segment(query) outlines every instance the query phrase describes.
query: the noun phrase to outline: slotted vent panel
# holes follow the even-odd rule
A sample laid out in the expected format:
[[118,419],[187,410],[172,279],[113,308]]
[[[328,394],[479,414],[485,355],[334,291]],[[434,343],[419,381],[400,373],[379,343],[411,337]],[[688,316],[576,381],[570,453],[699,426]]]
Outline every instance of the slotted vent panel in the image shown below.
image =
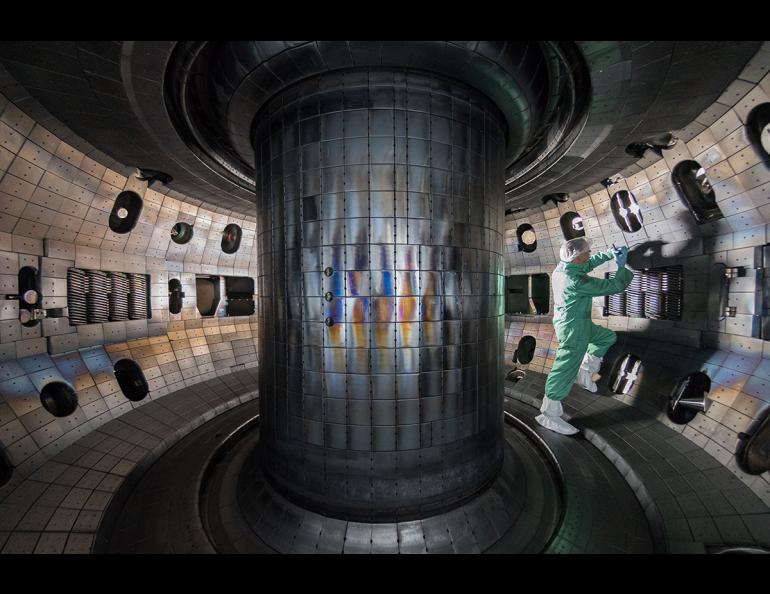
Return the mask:
[[145,274],[117,272],[71,268],[67,272],[67,289],[69,320],[71,326],[118,321],[148,319],[152,316],[149,302],[149,276]]
[[[681,321],[683,301],[683,271],[682,266],[670,266],[637,271],[629,287],[622,293],[605,296],[604,316],[621,316],[667,320]],[[615,272],[606,273],[606,278],[614,278]]]

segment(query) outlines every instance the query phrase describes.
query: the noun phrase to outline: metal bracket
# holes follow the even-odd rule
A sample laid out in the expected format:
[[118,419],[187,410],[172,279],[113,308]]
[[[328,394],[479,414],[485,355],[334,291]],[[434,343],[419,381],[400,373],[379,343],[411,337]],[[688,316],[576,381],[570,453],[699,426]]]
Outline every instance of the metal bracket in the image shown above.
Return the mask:
[[526,376],[526,371],[516,368],[507,373],[505,377],[506,381],[517,382],[522,379]]
[[[711,388],[711,380],[704,372],[693,372],[681,381],[670,398],[667,409],[668,418],[678,424],[687,424],[695,417],[698,412],[706,412],[709,400],[707,395]],[[696,395],[692,396],[693,389]],[[697,395],[700,390],[701,394]]]
[[48,317],[47,310],[41,309],[36,309],[30,310],[24,309],[20,309],[19,313],[19,317],[20,321],[23,325],[35,325],[39,321],[43,319]]

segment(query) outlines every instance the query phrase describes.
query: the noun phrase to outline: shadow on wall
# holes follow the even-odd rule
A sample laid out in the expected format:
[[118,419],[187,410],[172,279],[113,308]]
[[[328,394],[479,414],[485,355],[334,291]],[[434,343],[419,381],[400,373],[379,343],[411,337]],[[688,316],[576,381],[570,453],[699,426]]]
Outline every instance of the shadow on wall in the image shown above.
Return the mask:
[[645,409],[650,414],[658,415],[665,412],[668,406],[670,397],[675,389],[688,374],[706,369],[708,364],[713,364],[719,351],[715,349],[705,349],[664,342],[645,331],[636,332],[617,332],[618,339],[605,356],[601,371],[602,381],[599,385],[604,387],[603,394],[611,395],[610,374],[616,361],[628,353],[635,355],[640,358],[642,362],[640,371],[632,389],[630,396],[636,400],[635,404]]
[[[707,312],[692,308],[699,303],[704,304],[708,293],[708,283],[697,283],[691,286],[696,288],[697,292],[687,291],[683,298],[683,314],[703,314],[699,329],[692,329],[692,322],[683,325],[691,327],[686,333],[678,332],[687,329],[675,321],[644,318],[621,318],[628,320],[630,329],[626,331],[616,331],[618,339],[606,354],[602,369],[602,376],[606,394],[610,394],[609,376],[615,362],[627,353],[632,353],[642,360],[642,369],[636,381],[633,391],[639,401],[634,404],[647,409],[647,413],[657,415],[666,411],[670,396],[682,379],[692,372],[702,370],[708,363],[712,363],[716,350],[704,350],[702,333],[707,327]],[[645,268],[682,264],[682,254],[690,255],[693,249],[702,242],[702,238],[697,236],[681,242],[676,242],[677,246],[659,239],[646,241],[629,249],[628,265],[637,273]]]
[[661,240],[651,240],[637,245],[629,249],[628,262],[629,267],[635,271],[643,268],[652,266],[651,262],[657,262],[664,259],[662,251],[663,246],[667,244]]
[[[614,319],[628,320],[630,329],[626,331],[616,331],[618,339],[605,356],[601,371],[600,394],[611,395],[610,375],[616,362],[629,352],[642,360],[642,366],[631,393],[635,406],[642,410],[644,414],[656,417],[666,412],[671,394],[688,374],[706,369],[708,365],[719,365],[724,357],[717,349],[703,349],[702,331],[707,328],[707,312],[692,307],[705,302],[709,289],[708,282],[691,284],[696,290],[691,289],[684,296],[684,313],[702,315],[701,328],[694,328],[692,320],[679,324],[673,321],[642,318],[610,317],[606,318],[609,323]],[[680,242],[671,243],[657,239],[642,242],[629,249],[628,265],[636,272],[646,268],[668,265],[682,264],[682,258],[703,255],[701,247],[703,230],[694,225],[690,230],[699,235]],[[731,445],[721,444],[726,449],[734,451],[737,444],[736,433],[732,436],[726,435]],[[607,423],[607,417],[594,421],[589,416],[584,418],[587,428],[594,423]],[[700,419],[695,418],[691,423],[697,424]],[[630,419],[636,413],[629,411]]]
[[[761,406],[754,420],[748,415],[722,415],[720,411],[709,411],[713,407],[723,406],[714,397],[722,386],[713,382],[716,374],[723,383],[732,371],[723,367],[715,374],[712,367],[720,365],[728,355],[725,351],[688,347],[649,339],[648,332],[618,332],[618,342],[607,352],[601,371],[602,379],[599,383],[599,396],[613,396],[610,374],[616,362],[630,352],[642,359],[642,367],[629,396],[620,396],[629,406],[615,411],[610,415],[603,413],[588,413],[581,416],[580,428],[589,429],[622,425],[628,428],[655,417],[670,427],[677,427],[688,437],[695,436],[694,431],[723,448],[731,457],[723,459],[709,452],[723,464],[729,466],[731,458],[743,472],[748,472],[746,462],[751,435],[762,433],[751,447],[752,458],[760,457],[759,471],[750,471],[754,475],[767,471],[765,450],[768,436],[767,405]],[[667,424],[667,413],[672,397],[688,375],[700,371],[706,372],[712,382],[708,394],[698,390],[686,391],[682,397],[695,396],[694,401],[703,399],[707,410],[688,409],[685,418],[692,417],[687,423]],[[704,445],[695,441],[695,445],[709,451]],[[665,448],[660,454],[667,456]]]
[[[680,264],[679,259],[697,256],[711,256],[703,252],[703,239],[712,235],[705,234],[674,242],[668,242],[658,239],[648,240],[629,248],[628,265],[636,271],[646,268]],[[690,228],[689,231],[702,231],[697,228]]]

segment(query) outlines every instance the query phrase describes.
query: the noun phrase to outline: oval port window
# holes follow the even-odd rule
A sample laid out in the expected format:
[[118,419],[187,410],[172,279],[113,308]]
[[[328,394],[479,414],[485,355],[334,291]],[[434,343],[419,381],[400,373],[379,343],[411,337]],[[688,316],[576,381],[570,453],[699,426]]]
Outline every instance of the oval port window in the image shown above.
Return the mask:
[[71,386],[63,382],[54,381],[45,385],[41,391],[40,395],[40,399],[43,406],[49,413],[56,417],[65,417],[73,413],[76,409],[78,405],[77,395]]
[[0,487],[1,487],[8,483],[12,477],[13,471],[13,467],[6,453],[0,448]]
[[[231,316],[246,316],[251,315],[255,312],[254,291],[255,285],[253,277],[233,277],[225,276],[226,306],[226,315]],[[331,300],[327,299],[327,302]]]
[[708,375],[699,371],[689,374],[678,383],[669,400],[667,415],[676,424],[686,424],[693,420],[698,412],[705,411],[706,394],[710,391],[711,381]]
[[236,253],[240,246],[242,235],[242,228],[238,225],[233,223],[226,226],[223,232],[221,244],[221,248],[225,253],[230,254]]
[[169,312],[173,314],[177,314],[181,312],[184,294],[182,291],[182,286],[179,279],[169,279]]
[[128,400],[135,401],[139,401],[146,397],[149,392],[149,385],[138,363],[130,359],[120,359],[115,363],[114,368],[115,375],[121,390]]
[[568,212],[560,217],[560,223],[563,235],[566,240],[569,240],[585,236],[583,221],[579,214],[575,212]]
[[527,364],[531,362],[534,357],[536,345],[536,339],[530,335],[526,335],[521,337],[513,356],[513,361],[522,364]]
[[529,275],[511,275],[505,277],[505,314],[528,314],[535,315],[548,313],[550,306],[550,280],[547,273]]
[[40,319],[36,319],[34,316],[35,309],[41,307],[42,298],[38,281],[38,269],[29,266],[25,266],[19,269],[18,276],[19,312],[20,323],[27,327],[32,327],[40,323]]
[[530,253],[535,251],[537,247],[537,240],[535,230],[531,224],[522,224],[517,229],[517,236],[519,249],[527,253]]
[[19,269],[18,276],[18,287],[20,299],[24,305],[32,306],[37,305],[40,297],[38,287],[38,269],[28,266],[24,266]]
[[762,158],[766,165],[770,166],[770,103],[763,103],[754,108],[749,114],[746,121],[747,135],[754,149]]
[[681,200],[685,203],[698,224],[705,223],[723,218],[723,214],[717,204],[715,193],[707,177],[704,169],[694,160],[685,160],[676,165],[672,173],[672,179],[679,195]]
[[179,222],[172,227],[171,234],[172,241],[178,244],[186,244],[193,238],[193,228],[190,224],[183,222]]
[[752,475],[760,475],[770,470],[770,411],[768,411],[758,426],[752,431],[751,435],[739,434],[739,438],[748,437],[748,439],[739,450],[737,456],[740,467],[746,472]]
[[201,316],[208,317],[215,315],[220,299],[220,284],[218,276],[196,276],[196,305]]
[[614,217],[617,224],[623,231],[632,233],[640,230],[643,224],[643,218],[641,213],[641,209],[636,198],[633,193],[625,190],[617,191],[612,197],[611,202],[611,208]]
[[638,376],[641,366],[641,360],[636,356],[630,353],[619,358],[613,366],[610,376],[610,384],[612,391],[616,394],[628,394],[633,386]]
[[142,198],[136,193],[132,191],[124,191],[117,196],[108,220],[109,228],[114,232],[120,234],[128,233],[135,227],[138,221],[142,210],[143,202]]

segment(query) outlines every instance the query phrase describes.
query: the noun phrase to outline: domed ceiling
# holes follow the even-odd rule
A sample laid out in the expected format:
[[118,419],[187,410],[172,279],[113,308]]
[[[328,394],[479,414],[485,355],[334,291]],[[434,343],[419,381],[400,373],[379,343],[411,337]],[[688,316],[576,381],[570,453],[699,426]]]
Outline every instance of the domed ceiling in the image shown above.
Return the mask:
[[507,122],[506,206],[514,208],[535,206],[545,194],[581,190],[637,161],[624,150],[628,144],[683,128],[719,96],[759,47],[759,42],[638,41],[634,42],[396,41],[95,42],[91,41],[43,42],[0,42],[0,91],[54,132],[66,126],[78,136],[67,140],[93,156],[122,168],[147,168],[168,173],[175,179],[168,186],[216,207],[242,210],[254,204],[251,132],[261,106],[280,90],[313,74],[369,65],[404,67],[439,72],[481,90],[499,106]]

